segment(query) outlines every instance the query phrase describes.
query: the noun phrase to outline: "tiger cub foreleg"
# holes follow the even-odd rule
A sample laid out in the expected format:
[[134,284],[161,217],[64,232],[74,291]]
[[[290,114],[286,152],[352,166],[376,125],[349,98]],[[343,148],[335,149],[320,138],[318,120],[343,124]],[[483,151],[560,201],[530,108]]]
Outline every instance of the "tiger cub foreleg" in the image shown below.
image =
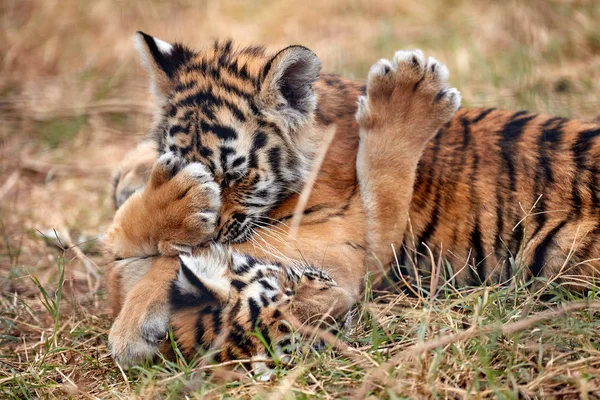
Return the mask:
[[179,268],[178,258],[172,257],[183,251],[191,251],[191,247],[212,238],[220,205],[220,190],[206,169],[200,164],[185,164],[183,160],[168,152],[159,158],[152,169],[149,181],[142,190],[133,194],[118,210],[104,240],[106,257],[115,260],[108,269],[107,286],[113,309],[113,314],[117,316],[109,334],[109,344],[114,358],[125,367],[153,357],[158,350],[161,339],[167,334],[169,315],[168,295],[171,282],[175,277]]
[[[268,373],[268,366],[274,357],[283,362],[290,361],[295,349],[296,338],[293,328],[295,321],[286,321],[287,312],[299,294],[298,290],[310,288],[322,292],[337,288],[336,282],[323,270],[309,265],[291,264],[287,265],[259,259],[229,249],[225,246],[214,244],[208,249],[196,249],[194,255],[180,255],[181,267],[172,285],[170,296],[171,322],[179,348],[185,356],[190,357],[199,352],[214,361],[221,362],[232,359],[250,359],[255,374]],[[262,375],[264,380],[269,375]]]
[[360,141],[357,159],[357,172],[362,198],[367,214],[368,241],[370,253],[369,270],[374,276],[375,284],[381,280],[393,258],[393,248],[400,248],[407,223],[409,207],[412,197],[417,165],[425,146],[443,124],[448,121],[460,105],[460,94],[456,89],[447,87],[448,69],[433,58],[426,59],[420,50],[410,51],[397,51],[392,61],[383,59],[376,63],[369,72],[366,95],[359,98],[357,117],[360,129]]

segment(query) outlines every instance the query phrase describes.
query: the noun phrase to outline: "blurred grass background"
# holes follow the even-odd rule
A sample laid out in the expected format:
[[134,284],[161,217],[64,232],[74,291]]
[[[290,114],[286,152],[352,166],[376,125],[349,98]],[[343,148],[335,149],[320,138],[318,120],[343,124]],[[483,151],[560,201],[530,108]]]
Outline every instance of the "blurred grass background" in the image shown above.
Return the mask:
[[83,375],[72,385],[56,371],[44,376],[44,368],[34,369],[53,326],[40,300],[40,292],[28,274],[36,275],[53,299],[60,273],[57,264],[64,265],[66,306],[61,330],[70,334],[68,344],[77,349],[69,357],[58,351],[57,362],[73,365],[91,357],[112,378],[110,385],[126,392],[122,378],[106,356],[105,337],[109,325],[101,282],[102,267],[94,240],[108,224],[113,211],[108,197],[110,174],[126,151],[145,134],[151,118],[152,100],[148,94],[146,73],[140,66],[130,37],[139,29],[168,41],[181,41],[193,47],[208,44],[212,39],[230,37],[243,44],[264,44],[275,49],[291,44],[302,44],[314,50],[323,61],[324,70],[363,80],[372,63],[402,48],[419,48],[447,64],[451,72],[451,83],[462,91],[465,106],[490,106],[543,112],[590,120],[600,113],[600,3],[596,0],[513,0],[501,1],[433,0],[221,1],[4,0],[0,2],[0,200],[0,313],[0,346],[15,354],[0,356],[0,387],[17,388],[14,376],[22,374],[26,383],[48,380],[61,390],[25,389],[18,397],[65,394],[64,386],[75,391],[87,385]]

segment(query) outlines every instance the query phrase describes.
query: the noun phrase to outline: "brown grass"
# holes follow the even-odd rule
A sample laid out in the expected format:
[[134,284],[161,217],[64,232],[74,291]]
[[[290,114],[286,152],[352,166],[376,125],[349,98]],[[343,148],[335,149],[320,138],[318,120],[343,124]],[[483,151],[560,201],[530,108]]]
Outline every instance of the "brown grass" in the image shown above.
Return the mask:
[[[357,312],[357,323],[344,335],[353,357],[328,352],[302,360],[292,369],[280,369],[278,381],[259,385],[242,373],[234,383],[227,371],[210,374],[179,361],[122,373],[112,362],[106,348],[106,333],[110,325],[102,283],[102,267],[95,241],[109,222],[113,211],[108,194],[110,174],[123,155],[143,136],[150,123],[151,104],[145,76],[130,42],[134,30],[143,30],[161,38],[201,46],[216,37],[231,37],[243,43],[263,43],[276,48],[296,42],[310,47],[323,59],[324,69],[363,79],[372,63],[400,48],[419,48],[445,62],[452,73],[451,82],[460,89],[466,104],[526,109],[588,119],[600,113],[600,7],[596,1],[405,1],[381,0],[277,1],[147,1],[5,0],[0,3],[0,234],[0,289],[0,398],[73,397],[90,398],[178,396],[190,381],[198,382],[196,396],[263,397],[349,397],[384,364],[394,379],[373,379],[369,388],[382,397],[535,397],[554,396],[592,398],[600,393],[599,311],[578,310],[507,333],[501,328],[536,316],[545,309],[573,297],[556,288],[553,302],[534,306],[536,297],[521,289],[490,288],[427,299],[395,295],[376,302],[365,301]],[[386,364],[387,359],[417,346],[430,346],[398,367]],[[435,346],[430,343],[440,337],[458,338]],[[486,334],[464,335],[472,330]]]

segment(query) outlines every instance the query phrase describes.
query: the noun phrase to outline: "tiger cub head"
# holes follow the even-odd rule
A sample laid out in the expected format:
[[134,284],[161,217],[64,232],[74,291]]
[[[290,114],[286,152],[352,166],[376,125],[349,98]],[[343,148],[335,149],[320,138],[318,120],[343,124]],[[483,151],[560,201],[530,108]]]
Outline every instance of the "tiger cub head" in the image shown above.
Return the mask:
[[231,41],[219,42],[201,50],[193,50],[181,44],[170,44],[138,31],[135,38],[136,46],[150,75],[152,89],[159,102],[153,130],[160,154],[172,151],[190,162],[201,162],[209,169],[222,190],[222,208],[217,226],[219,242],[240,242],[250,236],[253,226],[262,221],[266,214],[291,194],[300,190],[309,172],[314,149],[314,114],[317,100],[312,85],[318,78],[322,63],[311,50],[301,46],[290,46],[272,55],[261,47],[236,47]]

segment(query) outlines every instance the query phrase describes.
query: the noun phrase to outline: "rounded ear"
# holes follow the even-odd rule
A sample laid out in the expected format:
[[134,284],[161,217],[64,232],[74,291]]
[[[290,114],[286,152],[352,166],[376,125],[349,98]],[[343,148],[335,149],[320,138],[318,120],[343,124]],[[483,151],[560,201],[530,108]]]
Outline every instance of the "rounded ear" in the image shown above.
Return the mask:
[[321,62],[315,53],[305,47],[296,45],[287,47],[275,55],[266,65],[263,71],[263,77],[260,92],[260,100],[263,106],[268,109],[276,109],[278,113],[282,113],[292,126],[300,125],[316,107],[316,99],[313,89],[314,82],[318,79],[321,68]]
[[160,98],[167,96],[173,88],[172,80],[177,70],[189,60],[193,56],[193,52],[187,48],[179,44],[171,44],[139,31],[134,36],[135,46],[139,53],[143,64],[150,74],[151,86],[153,92]]

